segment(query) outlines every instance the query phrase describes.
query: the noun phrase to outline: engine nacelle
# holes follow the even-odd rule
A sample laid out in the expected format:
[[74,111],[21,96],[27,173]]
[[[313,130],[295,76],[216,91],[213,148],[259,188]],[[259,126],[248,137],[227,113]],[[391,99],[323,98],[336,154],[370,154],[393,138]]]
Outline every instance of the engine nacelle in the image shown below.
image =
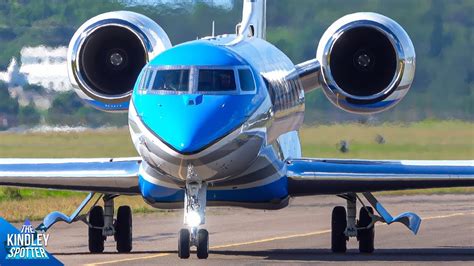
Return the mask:
[[80,97],[95,108],[106,111],[115,112],[128,110],[130,97],[135,83],[140,72],[147,62],[163,51],[171,47],[171,43],[165,31],[152,20],[145,16],[137,13],[126,11],[118,11],[105,13],[92,18],[83,24],[75,33],[70,42],[68,52],[68,72],[70,81]]
[[343,17],[332,24],[323,35],[319,44],[316,57],[321,66],[320,81],[325,94],[334,105],[348,112],[368,114],[380,112],[396,105],[407,93],[414,79],[415,67],[415,51],[412,43],[408,35],[398,23],[387,17],[374,13],[355,13]]

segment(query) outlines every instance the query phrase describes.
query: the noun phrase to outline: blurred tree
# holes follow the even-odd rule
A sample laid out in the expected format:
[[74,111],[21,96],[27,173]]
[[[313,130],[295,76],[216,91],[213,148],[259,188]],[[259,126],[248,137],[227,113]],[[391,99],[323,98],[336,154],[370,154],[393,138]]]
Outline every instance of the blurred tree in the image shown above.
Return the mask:
[[31,126],[36,125],[40,122],[41,116],[41,115],[36,108],[35,104],[34,103],[30,103],[29,105],[22,107],[19,108],[18,120],[20,125],[27,125]]
[[127,115],[123,113],[116,114],[103,112],[84,105],[76,94],[72,91],[59,94],[54,100],[50,108],[47,112],[46,119],[48,124],[58,125],[79,126],[89,126],[93,127],[110,126],[122,126],[127,124]]
[[0,81],[0,114],[2,114],[17,115],[19,110],[19,105],[16,99],[11,98],[11,97],[8,91],[8,87],[5,83]]
[[42,86],[37,84],[27,84],[23,86],[23,90],[25,91],[29,91],[39,93],[43,93],[47,90]]

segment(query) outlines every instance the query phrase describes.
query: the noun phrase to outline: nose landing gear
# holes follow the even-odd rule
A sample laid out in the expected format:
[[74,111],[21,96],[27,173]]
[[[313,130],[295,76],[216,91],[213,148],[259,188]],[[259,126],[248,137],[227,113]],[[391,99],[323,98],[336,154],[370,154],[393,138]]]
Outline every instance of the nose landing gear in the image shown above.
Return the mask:
[[209,235],[206,229],[198,228],[205,223],[205,210],[206,206],[207,184],[202,182],[197,182],[191,181],[186,183],[186,187],[184,213],[184,225],[188,227],[181,229],[179,233],[178,250],[178,256],[182,259],[186,259],[190,257],[190,247],[195,246],[197,250],[197,257],[200,259],[207,259],[209,252]]

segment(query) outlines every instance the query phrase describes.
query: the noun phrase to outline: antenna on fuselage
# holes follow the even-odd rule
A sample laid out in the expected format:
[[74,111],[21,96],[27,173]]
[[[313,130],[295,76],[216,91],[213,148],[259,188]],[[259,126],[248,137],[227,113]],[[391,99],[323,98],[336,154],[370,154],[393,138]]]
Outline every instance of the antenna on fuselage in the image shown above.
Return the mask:
[[213,19],[212,24],[212,37],[215,37],[215,22]]
[[243,3],[242,22],[236,26],[236,34],[243,36],[251,36],[263,39],[267,38],[266,37],[266,0],[244,0]]

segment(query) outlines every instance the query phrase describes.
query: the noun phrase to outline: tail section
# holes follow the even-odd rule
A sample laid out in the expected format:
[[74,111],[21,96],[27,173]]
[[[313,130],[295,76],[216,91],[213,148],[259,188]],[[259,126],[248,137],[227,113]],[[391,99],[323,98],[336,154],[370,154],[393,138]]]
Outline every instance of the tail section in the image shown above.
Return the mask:
[[263,39],[267,38],[266,37],[266,0],[244,0],[243,7],[242,22],[237,25],[236,31],[238,35],[251,36]]

